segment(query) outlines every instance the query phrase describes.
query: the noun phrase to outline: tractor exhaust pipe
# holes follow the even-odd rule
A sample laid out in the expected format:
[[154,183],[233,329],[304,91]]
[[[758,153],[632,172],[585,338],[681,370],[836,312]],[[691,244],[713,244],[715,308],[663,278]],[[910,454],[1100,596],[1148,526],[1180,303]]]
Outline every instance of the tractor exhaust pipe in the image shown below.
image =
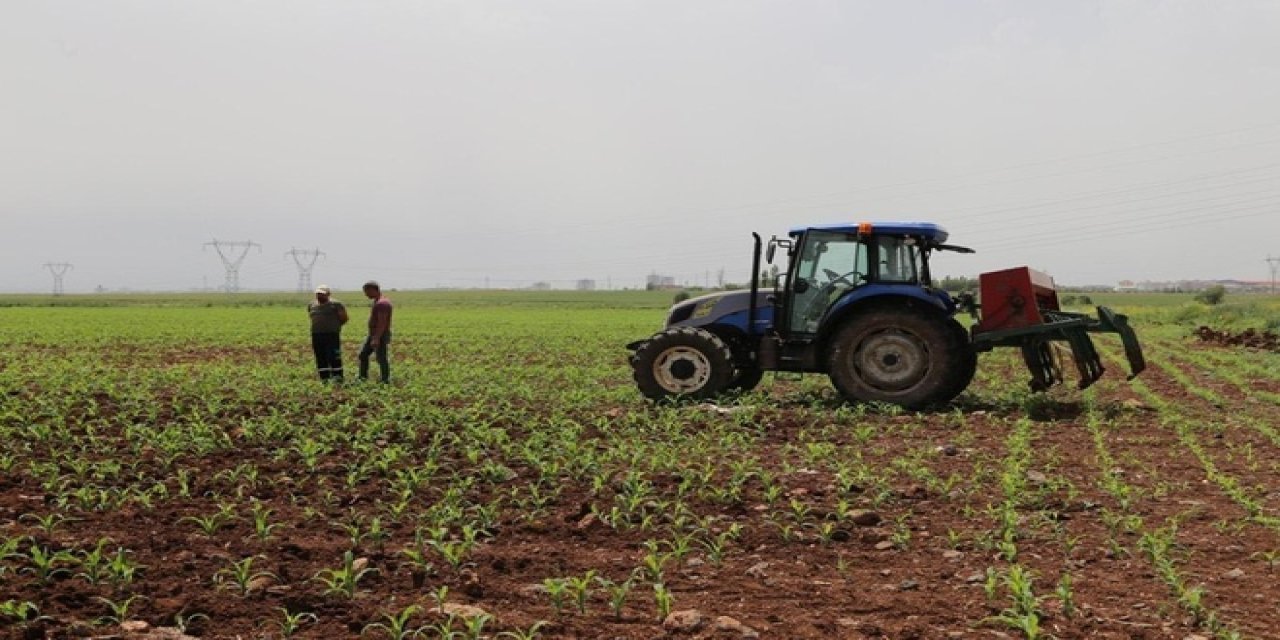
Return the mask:
[[750,292],[751,292],[748,312],[747,333],[748,340],[754,341],[755,333],[757,306],[757,300],[759,288],[760,266],[762,247],[762,238],[758,233],[753,232],[754,243]]

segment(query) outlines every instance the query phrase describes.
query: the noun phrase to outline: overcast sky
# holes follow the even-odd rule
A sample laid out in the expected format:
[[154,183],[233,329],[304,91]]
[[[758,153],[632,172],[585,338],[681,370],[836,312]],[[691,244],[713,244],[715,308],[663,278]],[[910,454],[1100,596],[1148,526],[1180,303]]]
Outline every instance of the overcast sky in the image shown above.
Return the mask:
[[53,282],[45,263],[71,263],[66,291],[220,287],[226,273],[211,240],[256,242],[239,270],[244,289],[293,289],[298,279],[291,248],[322,250],[312,278],[344,290],[375,277],[389,287],[523,286],[540,279],[567,287],[580,278],[638,287],[650,271],[697,283],[747,279],[751,230],[768,237],[803,224],[880,219],[938,221],[978,254],[941,256],[935,272],[962,276],[1026,263],[1051,273],[1060,284],[1114,283],[1120,279],[1269,278],[1266,257],[1280,254],[1280,3],[1256,1],[754,1],[750,0],[606,1],[42,1],[1,0],[0,5],[0,291],[48,291]]

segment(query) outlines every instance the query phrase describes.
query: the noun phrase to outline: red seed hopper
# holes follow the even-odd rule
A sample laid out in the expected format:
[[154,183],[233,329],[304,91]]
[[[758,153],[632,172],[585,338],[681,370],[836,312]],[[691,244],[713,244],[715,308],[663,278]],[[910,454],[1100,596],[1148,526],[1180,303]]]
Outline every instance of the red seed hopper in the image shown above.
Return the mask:
[[1097,317],[1061,310],[1052,277],[1025,266],[981,274],[979,279],[981,315],[972,329],[974,347],[983,351],[999,346],[1018,346],[1033,377],[1029,384],[1033,390],[1042,390],[1063,380],[1059,359],[1055,357],[1054,342],[1065,342],[1070,348],[1080,377],[1079,388],[1084,389],[1102,376],[1104,367],[1090,337],[1089,332],[1119,333],[1133,378],[1146,367],[1140,344],[1124,316],[1102,306],[1096,307]]

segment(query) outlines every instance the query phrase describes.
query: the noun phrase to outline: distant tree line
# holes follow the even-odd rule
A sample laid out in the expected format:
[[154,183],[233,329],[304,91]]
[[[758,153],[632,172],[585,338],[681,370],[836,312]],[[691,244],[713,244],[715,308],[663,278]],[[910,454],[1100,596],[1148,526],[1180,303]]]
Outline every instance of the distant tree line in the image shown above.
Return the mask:
[[949,292],[977,291],[979,283],[977,278],[962,276],[944,276],[937,282],[937,287]]

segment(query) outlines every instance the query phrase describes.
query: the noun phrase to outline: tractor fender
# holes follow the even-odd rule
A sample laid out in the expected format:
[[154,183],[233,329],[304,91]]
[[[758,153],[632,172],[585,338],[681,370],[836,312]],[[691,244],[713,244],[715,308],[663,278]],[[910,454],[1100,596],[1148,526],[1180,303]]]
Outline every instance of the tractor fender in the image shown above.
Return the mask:
[[933,314],[945,318],[952,317],[952,313],[941,300],[921,288],[912,286],[870,285],[852,291],[834,304],[823,319],[816,339],[822,352],[827,352],[827,343],[849,317],[876,309],[890,308],[901,309],[914,309],[923,314]]

